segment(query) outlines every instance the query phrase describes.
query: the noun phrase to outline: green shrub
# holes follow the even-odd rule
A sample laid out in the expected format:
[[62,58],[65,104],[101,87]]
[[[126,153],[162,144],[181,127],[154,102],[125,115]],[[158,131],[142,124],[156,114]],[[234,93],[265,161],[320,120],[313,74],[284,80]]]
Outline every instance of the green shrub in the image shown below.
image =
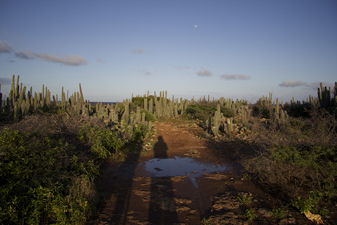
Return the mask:
[[270,108],[269,108],[266,106],[262,106],[258,104],[255,104],[252,108],[253,112],[252,112],[254,117],[260,117],[268,119],[272,118],[271,117],[270,112]]
[[89,158],[83,157],[83,153],[77,152],[74,146],[66,143],[61,138],[44,136],[34,133],[28,133],[11,130],[4,130],[0,135],[0,212],[0,221],[4,224],[48,224],[46,223],[80,224],[84,222],[88,213],[90,212],[95,191],[93,180],[98,174],[98,165],[95,165]]
[[155,116],[156,115],[151,114],[148,110],[143,109],[140,111],[141,115],[144,111],[145,113],[145,119],[146,121],[150,121],[155,122],[157,120]]
[[304,125],[304,124],[301,120],[297,119],[293,119],[289,121],[291,122],[290,123],[293,128],[301,129]]
[[248,221],[252,221],[257,218],[257,215],[255,210],[253,209],[246,209],[244,216],[246,217]]
[[242,204],[246,205],[251,203],[253,198],[252,196],[248,196],[248,194],[239,194],[237,197],[237,198],[241,204]]
[[319,211],[319,207],[318,204],[322,196],[322,193],[318,191],[314,192],[315,191],[310,191],[310,193],[309,197],[305,200],[306,199],[301,199],[301,197],[299,197],[295,200],[292,201],[291,204],[294,207],[300,210],[301,214],[302,213],[310,211],[316,213]]
[[118,133],[107,128],[103,129],[97,126],[91,127],[90,125],[86,125],[79,133],[79,139],[82,140],[88,140],[88,141],[92,146],[90,150],[97,158],[101,159],[105,159],[109,157],[112,153],[116,153],[117,152],[124,147],[124,144],[123,140],[118,137]]
[[145,137],[149,135],[150,131],[150,129],[147,123],[140,123],[135,126],[132,138],[132,141],[142,141]]
[[[209,116],[214,116],[215,111],[217,111],[217,104],[213,103],[205,103],[203,104],[192,104],[188,105],[184,113],[184,117],[186,117],[192,119],[198,119],[202,121],[208,120]],[[224,116],[227,117],[233,117],[234,115],[233,111],[223,106],[220,109]]]
[[279,207],[281,208],[273,209],[271,213],[276,219],[281,219],[286,217],[288,213],[288,210],[284,207]]
[[133,96],[132,101],[135,107],[136,106],[137,108],[137,106],[142,107],[144,107],[144,97],[134,97]]
[[284,109],[285,110],[287,111],[288,115],[296,118],[299,117],[305,118],[309,118],[311,117],[310,114],[311,104],[307,103],[303,104],[285,104]]
[[305,210],[308,204],[304,201],[310,200],[310,196],[306,195],[308,189],[314,192],[323,193],[322,199],[324,198],[325,202],[333,201],[337,195],[337,186],[335,179],[337,176],[337,146],[331,146],[300,144],[302,145],[276,145],[272,148],[268,157],[252,160],[251,162],[255,161],[254,166],[264,184],[277,189],[279,193],[290,198],[296,198],[297,204],[300,210]]
[[[148,102],[149,105],[150,99],[153,99],[153,104],[155,104],[155,97],[152,95],[147,96],[149,97],[133,97],[132,99],[133,107],[131,107],[136,109],[137,107],[138,106],[142,108],[144,108],[144,99],[146,98]],[[160,99],[160,97],[157,97],[158,102]],[[167,101],[169,101],[168,98]]]

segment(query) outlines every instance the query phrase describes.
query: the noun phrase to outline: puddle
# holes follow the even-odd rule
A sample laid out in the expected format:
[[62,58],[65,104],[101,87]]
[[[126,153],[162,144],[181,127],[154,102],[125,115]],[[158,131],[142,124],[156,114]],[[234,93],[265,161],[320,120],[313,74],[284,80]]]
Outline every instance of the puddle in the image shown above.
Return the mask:
[[194,160],[193,158],[183,157],[179,157],[175,156],[175,158],[155,158],[144,162],[138,165],[139,167],[143,167],[145,171],[143,175],[151,177],[166,177],[183,176],[187,176],[192,182],[197,189],[199,184],[196,181],[196,177],[200,177],[202,174],[207,173],[218,172],[222,172],[226,170],[226,166],[220,165],[216,165],[211,163],[207,163]]

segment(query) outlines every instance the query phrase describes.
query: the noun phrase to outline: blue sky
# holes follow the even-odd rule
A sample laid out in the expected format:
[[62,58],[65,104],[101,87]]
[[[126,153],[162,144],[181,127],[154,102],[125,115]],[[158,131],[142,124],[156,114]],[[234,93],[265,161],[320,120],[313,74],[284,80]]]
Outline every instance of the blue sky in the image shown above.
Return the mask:
[[168,91],[168,96],[182,97],[188,99],[206,96],[240,99],[244,98],[253,103],[260,97],[273,93],[273,97],[285,102],[292,99],[305,100],[310,94],[316,96],[319,82],[333,86],[337,78],[337,0],[284,0],[280,1],[260,0],[178,0],[162,1],[158,0],[108,1],[22,1],[0,0],[0,80],[2,93],[8,93],[12,75],[20,75],[20,81],[28,88],[33,86],[33,91],[40,92],[43,84],[49,88],[53,95],[60,94],[62,86],[71,93],[77,90],[80,82],[86,99],[93,101],[121,101],[134,95],[143,95],[148,91],[152,92]]

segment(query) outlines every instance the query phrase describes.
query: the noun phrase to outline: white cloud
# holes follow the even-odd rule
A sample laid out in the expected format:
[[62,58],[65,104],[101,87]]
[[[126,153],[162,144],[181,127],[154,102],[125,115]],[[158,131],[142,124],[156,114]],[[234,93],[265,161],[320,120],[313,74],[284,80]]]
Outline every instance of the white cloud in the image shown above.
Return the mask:
[[139,48],[140,49],[136,49],[132,50],[132,53],[135,53],[140,54],[146,52],[146,50]]
[[96,61],[102,63],[106,63],[106,61],[100,58],[97,58]]
[[85,65],[89,62],[86,60],[81,56],[77,55],[73,55],[65,56],[61,57],[57,55],[49,55],[45,53],[40,54],[29,51],[23,52],[19,51],[15,53],[15,55],[16,57],[24,59],[31,59],[31,60],[36,58],[44,61],[58,63],[65,65],[74,66]]
[[279,85],[279,86],[284,87],[294,87],[303,86],[307,86],[308,84],[308,83],[300,81],[301,80],[297,81],[290,80],[288,81],[284,81],[280,84]]
[[226,74],[219,76],[222,78],[220,79],[231,80],[247,80],[251,78],[251,76],[244,75],[240,74]]
[[0,39],[0,53],[10,53],[14,51],[14,50],[11,46],[6,43],[6,41],[1,41]]
[[[85,65],[89,62],[81,56],[77,55],[73,55],[65,56],[61,57],[57,55],[49,55],[45,53],[43,53],[39,54],[31,51],[24,51],[26,52],[21,51],[17,51],[16,53],[15,51],[15,57],[23,59],[34,60],[35,58],[49,62],[60,63],[60,64],[74,66]],[[14,49],[4,41],[0,41],[0,53],[9,53],[14,52]],[[12,60],[11,62],[16,62]]]
[[61,57],[60,57],[56,55],[49,55],[44,53],[40,54],[34,53],[34,56],[42,60],[49,62],[61,63],[61,64],[73,66],[85,65],[89,62],[82,57],[83,56],[76,55],[72,55]]
[[27,60],[31,59],[33,59],[35,58],[29,55],[31,54],[27,53],[21,51],[19,51],[15,53],[15,56],[22,59],[29,59]]
[[205,69],[198,71],[195,73],[199,76],[211,76],[212,74],[209,70]]

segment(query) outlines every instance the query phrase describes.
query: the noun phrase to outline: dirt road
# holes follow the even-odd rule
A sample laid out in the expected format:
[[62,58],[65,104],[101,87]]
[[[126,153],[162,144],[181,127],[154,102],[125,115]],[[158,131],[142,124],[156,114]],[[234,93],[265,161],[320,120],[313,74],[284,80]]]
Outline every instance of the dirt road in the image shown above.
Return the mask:
[[[252,224],[278,224],[278,220],[271,216],[271,209],[280,202],[261,190],[253,184],[243,167],[235,161],[239,143],[210,141],[198,136],[205,132],[195,124],[172,120],[155,124],[158,133],[152,137],[152,144],[145,145],[148,150],[148,154],[144,156],[138,154],[130,156],[121,164],[106,164],[105,172],[98,184],[104,194],[106,202],[95,219],[91,220],[88,224],[200,224],[207,219],[214,224],[220,224],[226,221],[229,224],[248,224],[246,210],[253,209],[257,217]],[[296,221],[295,216],[304,219],[300,216],[296,215],[285,219],[285,224]],[[243,204],[242,199],[246,199],[248,204]]]

